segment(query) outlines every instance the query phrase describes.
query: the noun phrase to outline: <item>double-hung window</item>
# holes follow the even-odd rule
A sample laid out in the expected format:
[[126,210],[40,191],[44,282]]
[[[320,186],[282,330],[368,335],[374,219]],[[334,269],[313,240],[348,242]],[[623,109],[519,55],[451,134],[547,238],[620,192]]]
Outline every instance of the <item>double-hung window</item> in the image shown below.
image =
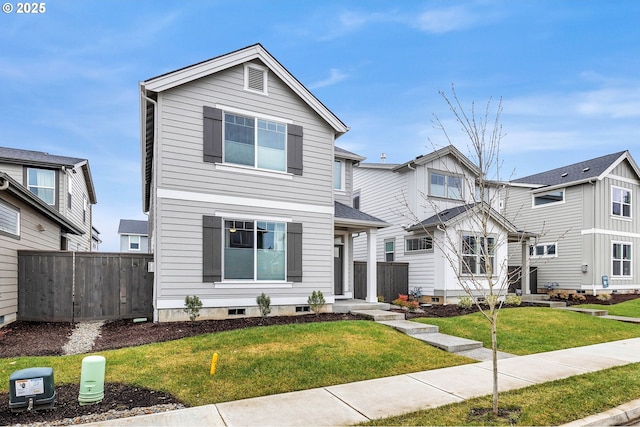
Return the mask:
[[0,199],[0,231],[16,237],[20,235],[20,210],[12,205]]
[[56,192],[56,187],[55,183],[56,179],[56,175],[55,170],[28,168],[27,171],[27,186],[29,190],[49,205],[56,205],[56,199],[55,194]]
[[134,251],[139,251],[140,249],[140,245],[141,237],[138,235],[129,235],[129,250]]
[[286,223],[269,221],[253,221],[228,219],[224,221],[224,280],[283,281],[286,277]]
[[430,172],[430,196],[461,200],[462,198],[462,177],[436,172]]
[[333,178],[334,186],[334,190],[344,190],[344,161],[335,159],[334,162]]
[[491,237],[483,237],[471,235],[462,235],[462,259],[461,272],[468,275],[485,274],[488,272],[488,266],[493,273],[495,270],[495,238]]
[[612,242],[612,276],[617,277],[632,277],[632,246],[630,243],[618,242]]
[[395,242],[394,238],[389,240],[385,240],[384,243],[385,262],[393,262],[395,259]]
[[285,172],[287,168],[286,156],[287,136],[287,127],[286,123],[228,113],[224,113],[224,162],[249,166],[257,168]]
[[553,243],[554,244],[542,244],[532,245],[530,248],[530,257],[557,257],[557,244]]
[[612,187],[612,215],[616,217],[625,218],[631,218],[631,190],[626,189],[617,187]]

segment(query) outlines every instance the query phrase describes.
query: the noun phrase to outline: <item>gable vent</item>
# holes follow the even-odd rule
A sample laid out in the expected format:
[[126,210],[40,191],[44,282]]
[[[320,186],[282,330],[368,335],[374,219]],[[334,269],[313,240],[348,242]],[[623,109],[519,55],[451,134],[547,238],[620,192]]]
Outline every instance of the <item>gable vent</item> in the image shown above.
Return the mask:
[[253,66],[247,66],[245,72],[245,88],[251,90],[266,93],[266,70]]

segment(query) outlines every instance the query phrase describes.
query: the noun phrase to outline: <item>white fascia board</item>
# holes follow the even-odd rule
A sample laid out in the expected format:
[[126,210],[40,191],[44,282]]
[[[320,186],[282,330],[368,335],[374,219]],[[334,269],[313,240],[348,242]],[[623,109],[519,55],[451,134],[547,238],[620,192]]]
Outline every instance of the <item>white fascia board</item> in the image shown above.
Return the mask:
[[601,178],[587,178],[585,179],[579,180],[565,183],[557,184],[556,185],[537,188],[531,190],[531,194],[538,194],[547,192],[559,189],[571,187],[584,184],[598,180]]

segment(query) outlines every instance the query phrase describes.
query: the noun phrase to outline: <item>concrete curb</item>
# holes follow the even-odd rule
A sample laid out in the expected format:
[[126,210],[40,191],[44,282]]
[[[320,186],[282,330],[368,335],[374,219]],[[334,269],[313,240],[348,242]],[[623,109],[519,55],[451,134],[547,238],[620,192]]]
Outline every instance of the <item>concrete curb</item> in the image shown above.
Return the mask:
[[612,426],[625,425],[629,422],[640,418],[640,399],[637,399],[618,406],[607,411],[577,420],[563,425],[568,427],[589,426]]

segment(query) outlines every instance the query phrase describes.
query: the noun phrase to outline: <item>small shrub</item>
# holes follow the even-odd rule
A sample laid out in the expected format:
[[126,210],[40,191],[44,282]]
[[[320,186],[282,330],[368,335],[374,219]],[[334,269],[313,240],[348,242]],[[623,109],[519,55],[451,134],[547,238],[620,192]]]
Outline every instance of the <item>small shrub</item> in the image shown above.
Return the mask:
[[399,294],[397,299],[393,300],[392,303],[401,307],[404,307],[408,301],[408,295]]
[[412,312],[416,311],[419,307],[419,302],[416,300],[410,300],[412,301],[407,301],[405,306],[408,311]]
[[585,301],[586,299],[586,297],[584,295],[580,294],[572,294],[571,297],[571,299],[578,302]]
[[597,300],[605,302],[611,301],[612,297],[612,295],[608,293],[601,293],[596,296]]
[[514,295],[508,295],[505,300],[505,304],[511,306],[520,306],[522,303],[522,299],[520,296]]
[[326,302],[321,290],[311,292],[313,293],[309,296],[307,301],[311,309],[316,315],[319,314]]
[[199,312],[203,305],[200,299],[197,295],[192,296],[185,296],[185,307],[183,311],[188,314],[191,321],[193,322],[199,316]]
[[567,291],[558,291],[557,297],[562,300],[568,300],[569,298],[569,292]]
[[270,302],[271,302],[270,297],[263,293],[257,297],[256,301],[259,307],[263,321],[267,318],[271,311]]
[[377,301],[382,303],[383,301],[384,303],[384,296],[378,296],[377,299]]
[[459,298],[459,300],[457,306],[462,309],[467,309],[471,308],[473,304],[473,299],[469,296],[463,296]]

